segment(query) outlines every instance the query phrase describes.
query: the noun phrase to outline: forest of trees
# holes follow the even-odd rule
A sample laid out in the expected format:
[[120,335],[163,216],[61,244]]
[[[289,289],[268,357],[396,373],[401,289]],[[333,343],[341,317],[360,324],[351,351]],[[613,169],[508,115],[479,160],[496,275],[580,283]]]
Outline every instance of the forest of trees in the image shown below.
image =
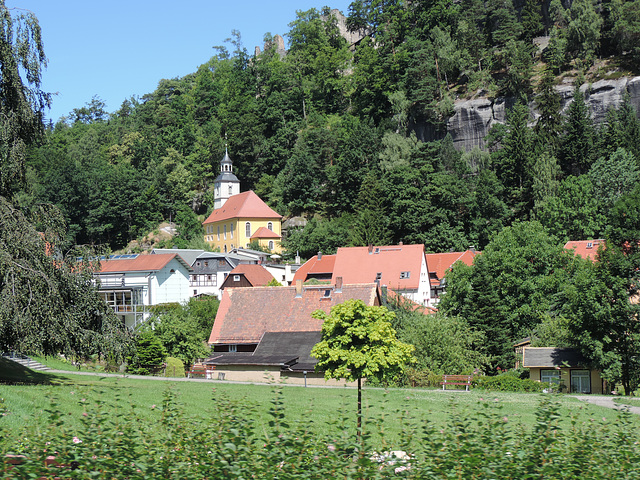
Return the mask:
[[[94,245],[116,250],[156,228],[161,221],[176,221],[178,232],[172,243],[180,247],[202,245],[201,221],[213,206],[212,185],[227,143],[243,190],[252,189],[284,217],[305,216],[307,226],[289,232],[283,243],[289,255],[311,256],[317,252],[333,253],[338,246],[422,242],[430,252],[466,249],[471,244],[484,251],[475,267],[454,272],[442,308],[465,333],[470,328],[486,339],[482,350],[492,368],[510,366],[509,343],[522,334],[553,332],[567,344],[576,345],[629,388],[635,361],[637,329],[629,320],[636,312],[627,300],[635,291],[636,242],[640,229],[626,223],[639,204],[640,120],[628,98],[608,112],[606,122],[595,126],[579,86],[597,79],[603,63],[621,76],[637,75],[640,62],[640,0],[565,1],[503,0],[355,0],[349,8],[347,26],[363,38],[349,46],[327,8],[299,12],[289,28],[287,55],[279,54],[273,36],[265,35],[265,51],[250,57],[235,30],[229,42],[192,73],[181,78],[160,79],[156,90],[139,98],[126,98],[116,112],[107,112],[99,96],[46,127],[42,141],[27,144],[19,189],[3,165],[0,190],[24,215],[34,216],[42,204],[56,204],[65,220],[66,236],[57,240],[57,248],[66,251],[76,245]],[[458,151],[444,128],[457,100],[476,95],[511,98],[505,123],[491,129],[485,150]],[[597,266],[568,257],[560,247],[567,240],[607,237],[610,248]],[[560,99],[553,86],[568,78],[574,80],[574,97],[565,114],[560,114]],[[439,140],[425,143],[415,135],[416,127],[427,125]],[[533,38],[547,35],[549,45],[540,52]],[[529,106],[534,102],[540,117],[534,122]],[[50,98],[44,97],[35,112],[41,112]]]
[[[198,219],[212,209],[212,185],[227,142],[243,190],[252,189],[285,217],[304,215],[309,221],[305,229],[291,232],[284,245],[306,258],[320,250],[329,254],[339,246],[400,242],[425,244],[428,251],[444,251],[473,245],[482,249],[496,232],[517,220],[537,219],[561,240],[604,236],[609,207],[637,181],[640,150],[640,123],[628,101],[611,111],[605,125],[593,125],[580,91],[564,117],[559,114],[560,100],[553,88],[561,72],[569,72],[582,84],[595,60],[615,55],[616,69],[632,73],[640,54],[636,14],[640,1],[594,3],[576,0],[568,7],[560,2],[446,1],[357,0],[350,5],[347,26],[363,34],[362,40],[350,48],[327,9],[299,12],[290,26],[287,55],[279,55],[272,37],[267,34],[265,51],[250,58],[237,31],[226,46],[214,47],[217,54],[186,77],[160,80],[156,90],[140,98],[126,99],[115,113],[106,112],[99,96],[48,127],[45,144],[29,150],[28,189],[16,200],[23,208],[46,200],[59,206],[68,222],[70,243],[103,244],[118,250],[166,220],[178,221],[180,232],[175,244],[184,246],[202,237]],[[456,100],[479,91],[488,96],[507,95],[516,101],[505,122],[492,130],[487,150],[457,151],[442,130]],[[442,141],[420,142],[411,128],[424,123],[441,132]],[[531,39],[544,34],[550,35],[549,47],[539,54]],[[527,105],[535,96],[540,116],[534,126]]]

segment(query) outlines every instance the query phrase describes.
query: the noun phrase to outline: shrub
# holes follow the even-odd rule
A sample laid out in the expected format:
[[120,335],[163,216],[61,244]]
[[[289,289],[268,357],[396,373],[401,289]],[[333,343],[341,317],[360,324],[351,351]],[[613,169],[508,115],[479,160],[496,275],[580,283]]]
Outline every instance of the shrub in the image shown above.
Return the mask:
[[157,373],[161,370],[163,362],[166,356],[166,350],[162,344],[153,332],[147,331],[138,335],[136,342],[136,349],[134,354],[127,358],[128,367],[127,369],[130,373],[142,375],[147,375]]
[[443,376],[435,373],[428,369],[407,368],[405,371],[405,384],[412,387],[440,387],[442,382]]
[[185,368],[183,363],[180,359],[173,357],[167,357],[165,364],[166,364],[164,372],[164,377],[185,377]]
[[473,381],[474,386],[489,390],[515,392],[541,392],[544,388],[548,388],[548,385],[526,378],[520,378],[519,373],[513,372],[506,372],[495,376],[488,376],[478,377]]

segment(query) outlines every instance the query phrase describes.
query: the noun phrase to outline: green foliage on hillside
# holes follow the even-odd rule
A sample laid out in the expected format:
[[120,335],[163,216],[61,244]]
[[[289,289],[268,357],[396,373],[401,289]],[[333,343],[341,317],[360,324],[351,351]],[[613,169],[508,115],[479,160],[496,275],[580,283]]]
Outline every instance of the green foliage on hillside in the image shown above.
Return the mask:
[[[580,90],[564,118],[559,113],[559,99],[553,90],[554,72],[573,70],[585,75],[596,58],[618,55],[617,65],[630,67],[637,52],[637,26],[623,15],[636,9],[638,1],[613,4],[597,12],[589,1],[574,2],[568,10],[559,2],[543,3],[482,2],[357,0],[351,4],[347,25],[364,36],[356,45],[348,46],[327,9],[298,12],[287,34],[288,54],[281,55],[270,37],[263,52],[251,58],[235,30],[229,46],[216,47],[217,54],[185,77],[160,80],[157,89],[139,98],[124,99],[119,110],[108,114],[98,96],[84,107],[76,108],[47,131],[47,144],[29,151],[26,189],[19,201],[25,206],[48,200],[59,206],[69,225],[68,238],[80,244],[98,243],[119,249],[163,220],[177,219],[181,233],[179,244],[188,244],[198,227],[189,211],[205,216],[212,207],[212,183],[227,142],[243,190],[254,189],[282,215],[316,217],[316,225],[294,235],[287,246],[290,252],[331,253],[338,245],[424,241],[429,251],[460,249],[472,244],[483,249],[491,236],[516,220],[547,219],[547,227],[560,215],[577,218],[579,206],[569,197],[557,183],[583,177],[599,158],[608,158],[621,147],[638,163],[640,123],[628,102],[613,110],[606,125],[592,126]],[[453,99],[477,93],[508,96],[518,101],[508,115],[508,122],[491,133],[489,154],[482,158],[454,150],[443,129],[453,110]],[[549,32],[552,42],[542,55],[533,48],[532,37]],[[535,94],[541,116],[535,123],[525,107]],[[564,222],[555,234],[562,238],[580,233]],[[605,225],[599,220],[584,232],[601,237]],[[439,141],[424,144],[413,135],[426,131]],[[340,220],[353,226],[348,232],[328,226]],[[320,232],[340,238],[340,242],[314,240]],[[588,208],[601,212],[599,202]]]

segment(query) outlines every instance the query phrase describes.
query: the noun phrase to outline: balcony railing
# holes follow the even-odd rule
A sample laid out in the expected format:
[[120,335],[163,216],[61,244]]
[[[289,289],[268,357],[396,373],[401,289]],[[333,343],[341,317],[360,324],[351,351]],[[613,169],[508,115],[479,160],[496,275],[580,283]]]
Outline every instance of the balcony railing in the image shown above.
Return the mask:
[[123,314],[127,314],[148,313],[148,306],[144,305],[109,305],[116,313]]

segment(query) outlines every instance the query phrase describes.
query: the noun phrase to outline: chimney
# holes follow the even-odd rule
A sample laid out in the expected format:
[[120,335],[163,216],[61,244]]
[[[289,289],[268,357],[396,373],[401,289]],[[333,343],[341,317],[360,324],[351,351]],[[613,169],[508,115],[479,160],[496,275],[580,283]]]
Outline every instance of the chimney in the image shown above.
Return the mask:
[[474,245],[470,245],[469,248],[469,250],[473,253],[475,253],[475,247]]
[[342,292],[343,280],[343,276],[342,278],[341,276],[336,278],[335,287],[335,291],[336,293],[340,293]]
[[296,287],[296,298],[301,298],[302,296],[303,283],[301,279],[297,279],[296,282],[295,289]]
[[401,240],[399,243],[399,246],[403,246],[403,242]]
[[320,250],[317,255],[317,260],[321,260],[322,256],[322,252]]
[[371,254],[372,254],[373,249],[373,245],[371,244],[369,244],[368,247],[368,253]]

